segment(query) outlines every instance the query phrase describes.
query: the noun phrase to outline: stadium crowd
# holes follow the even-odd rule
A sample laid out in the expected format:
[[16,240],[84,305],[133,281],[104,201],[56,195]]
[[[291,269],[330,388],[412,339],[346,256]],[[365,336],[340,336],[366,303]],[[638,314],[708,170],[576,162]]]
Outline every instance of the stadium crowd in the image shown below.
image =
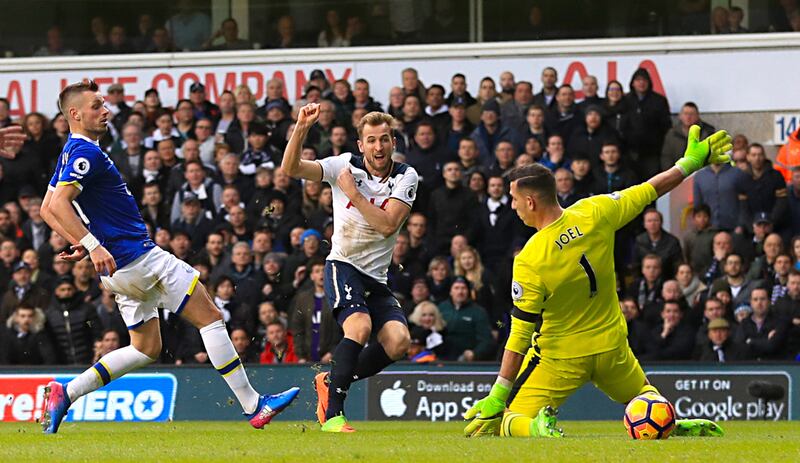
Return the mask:
[[[246,33],[240,33],[240,26],[234,18],[226,18],[218,24],[212,23],[210,10],[188,0],[179,0],[164,8],[133,7],[129,10],[115,11],[116,5],[105,5],[105,14],[96,15],[78,27],[52,26],[38,36],[26,36],[17,43],[7,43],[11,38],[0,39],[0,52],[6,56],[54,56],[268,49],[288,49],[302,47],[336,47],[425,43],[461,43],[469,40],[469,7],[454,0],[439,0],[428,2],[350,0],[341,2],[270,2],[261,6],[251,5]],[[558,2],[499,2],[484,13],[485,40],[530,40],[617,36],[624,30],[626,36],[668,35],[733,34],[752,32],[787,32],[800,30],[800,2],[792,0],[749,6],[747,12],[738,6],[712,6],[708,0],[660,5],[633,2],[626,16],[608,12],[616,10],[614,3],[598,1],[580,5]]]
[[[545,68],[536,84],[507,73],[481,79],[473,96],[463,74],[455,73],[449,83],[424,86],[414,69],[405,69],[385,105],[373,98],[367,80],[329,82],[322,71],[312,71],[302,99],[290,106],[280,79],[269,80],[264,101],[255,101],[246,85],[222,93],[214,105],[201,82],[191,84],[190,97],[166,108],[152,88],[129,107],[122,84],[107,88],[107,104],[113,115],[102,145],[126,181],[157,244],[195,266],[211,290],[243,361],[266,363],[328,362],[341,333],[329,310],[323,287],[324,260],[330,248],[333,216],[331,188],[326,183],[292,180],[279,166],[298,108],[309,101],[321,104],[321,114],[303,149],[302,158],[312,160],[357,150],[355,125],[367,112],[384,110],[397,118],[395,160],[411,164],[420,174],[418,198],[397,240],[387,278],[411,322],[410,361],[473,361],[498,359],[509,328],[512,258],[534,232],[522,224],[511,207],[505,173],[515,166],[538,162],[554,171],[559,200],[564,208],[590,195],[606,194],[631,186],[674,164],[684,150],[689,126],[699,123],[704,137],[714,131],[691,102],[684,103],[674,124],[665,97],[653,91],[648,71],[638,68],[627,85],[611,80],[601,96],[595,77],[583,78],[581,102],[570,85],[560,85],[556,69]],[[762,147],[739,133],[735,138],[734,165],[708,167],[694,176],[693,228],[682,241],[662,228],[662,214],[652,208],[617,233],[615,247],[618,288],[633,350],[643,360],[794,360],[800,352],[800,169],[773,166]],[[68,243],[46,226],[39,213],[42,198],[69,129],[64,117],[31,113],[12,121],[7,100],[0,98],[0,127],[20,123],[29,137],[14,159],[0,159],[0,321],[0,364],[90,364],[105,353],[128,343],[128,334],[111,293],[102,287],[88,259],[72,265],[55,257]],[[196,328],[162,309],[161,328],[164,348],[160,361],[174,365],[209,361]]]

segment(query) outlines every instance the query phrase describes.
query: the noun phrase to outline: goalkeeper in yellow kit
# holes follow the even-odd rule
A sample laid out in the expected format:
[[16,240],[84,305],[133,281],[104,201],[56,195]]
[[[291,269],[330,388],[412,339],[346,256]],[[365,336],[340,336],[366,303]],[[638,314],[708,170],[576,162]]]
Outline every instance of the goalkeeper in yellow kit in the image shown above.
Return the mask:
[[[557,203],[554,178],[549,170],[538,164],[517,168],[510,172],[512,207],[526,225],[538,229],[514,261],[512,291],[514,303],[510,335],[506,345],[498,378],[489,396],[479,401],[464,414],[470,421],[465,429],[466,436],[492,435],[540,437],[560,437],[564,434],[556,426],[555,409],[589,380],[616,402],[626,403],[641,393],[654,390],[627,343],[627,327],[618,302],[614,264],[614,233],[640,214],[643,208],[677,186],[688,176],[707,165],[730,162],[731,138],[724,130],[699,141],[699,126],[691,126],[686,152],[674,167],[639,185],[615,193],[587,198],[564,210]],[[720,435],[722,429],[707,420],[680,420],[672,434]]]

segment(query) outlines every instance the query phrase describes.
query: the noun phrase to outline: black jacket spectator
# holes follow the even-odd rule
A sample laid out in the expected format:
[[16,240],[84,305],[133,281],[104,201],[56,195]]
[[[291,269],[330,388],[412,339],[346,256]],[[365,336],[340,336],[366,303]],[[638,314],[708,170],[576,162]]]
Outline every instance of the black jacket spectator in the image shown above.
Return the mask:
[[777,360],[785,358],[785,345],[787,330],[787,324],[785,320],[770,312],[769,311],[760,326],[753,319],[753,315],[741,321],[735,333],[734,338],[737,342],[747,346],[752,357],[759,360]]
[[428,206],[428,215],[431,219],[428,225],[428,233],[433,239],[435,252],[446,252],[449,246],[451,238],[457,234],[469,235],[471,229],[474,212],[478,206],[477,200],[470,190],[462,185],[460,179],[454,186],[443,185],[432,193]]
[[[749,360],[750,359],[748,350],[731,338],[728,338],[720,348],[725,362]],[[702,362],[716,362],[720,363],[720,355],[714,345],[710,341],[706,340],[701,347],[700,356],[696,359]]]
[[511,207],[511,200],[505,194],[499,202],[488,197],[473,214],[475,221],[469,241],[476,246],[487,269],[495,270],[503,261],[505,256],[510,255],[514,242],[514,235],[519,225],[520,221],[516,213]]
[[[660,155],[665,135],[672,125],[668,103],[666,97],[654,92],[652,80],[647,69],[639,68],[633,74],[630,85],[630,92],[625,97],[629,109],[629,127],[625,134],[628,147],[637,161],[639,177],[646,179],[658,173],[660,166]],[[644,79],[646,86],[643,92],[636,92],[636,79]]]
[[45,317],[43,312],[38,308],[29,312],[34,314],[32,323],[24,328],[17,324],[13,318],[9,319],[5,327],[0,326],[0,364],[21,365],[32,365],[53,364],[57,363],[57,354],[46,332],[43,331]]
[[650,331],[648,340],[645,349],[645,353],[638,357],[643,360],[690,360],[694,345],[694,332],[687,323],[681,322],[666,337],[662,337],[663,322]]
[[[93,348],[94,340],[100,337],[102,330],[95,308],[74,296],[68,299],[59,300],[55,297],[46,311],[47,325],[47,331],[55,343],[59,357],[59,364],[73,364],[88,365],[93,359]],[[59,287],[64,283],[57,283]]]
[[[313,287],[298,292],[289,311],[289,328],[294,337],[295,354],[300,358],[316,362],[328,353],[332,353],[342,336],[341,329],[334,318],[333,313],[329,306],[328,299],[323,293],[319,298],[315,295]],[[313,340],[317,336],[316,352],[312,352]],[[318,305],[321,311],[317,311]]]

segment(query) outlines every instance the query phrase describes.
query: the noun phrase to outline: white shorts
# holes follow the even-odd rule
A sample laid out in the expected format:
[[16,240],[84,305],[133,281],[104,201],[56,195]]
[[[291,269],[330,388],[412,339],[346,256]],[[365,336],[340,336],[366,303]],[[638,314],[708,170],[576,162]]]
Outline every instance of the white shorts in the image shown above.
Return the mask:
[[118,308],[129,330],[133,330],[152,318],[158,317],[158,309],[164,308],[176,314],[180,313],[194,290],[199,278],[200,273],[190,265],[158,247],[155,247],[126,266],[116,271],[112,277],[101,276],[102,285],[115,293]]

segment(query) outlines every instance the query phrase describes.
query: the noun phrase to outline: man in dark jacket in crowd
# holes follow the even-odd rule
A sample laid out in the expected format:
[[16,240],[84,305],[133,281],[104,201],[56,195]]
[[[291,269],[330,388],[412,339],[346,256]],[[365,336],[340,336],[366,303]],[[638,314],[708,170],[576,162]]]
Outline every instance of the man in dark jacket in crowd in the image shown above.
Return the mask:
[[514,241],[514,235],[519,225],[519,218],[511,207],[511,201],[507,194],[504,179],[500,176],[492,176],[488,178],[487,197],[474,214],[476,218],[469,241],[475,245],[482,257],[482,261],[487,270],[494,272],[504,260],[505,256],[510,255]]
[[447,327],[447,335],[445,339],[445,359],[470,362],[478,360],[487,360],[494,352],[494,341],[491,333],[489,319],[484,308],[474,303],[470,298],[471,284],[463,277],[456,277],[451,285],[450,298],[438,305]]
[[435,253],[445,253],[452,237],[457,234],[469,235],[472,222],[473,213],[477,210],[478,204],[474,194],[462,184],[460,164],[454,160],[445,164],[443,175],[445,184],[434,191],[431,195],[428,206],[428,215],[431,219],[428,224],[429,234],[433,239],[433,249]]
[[635,160],[640,178],[649,178],[658,173],[660,166],[660,155],[665,135],[672,125],[668,103],[664,96],[655,92],[650,74],[645,68],[639,68],[633,74],[630,84],[630,92],[625,96],[626,102],[630,108],[629,129],[626,133],[626,140],[631,153],[631,157]]
[[646,345],[644,354],[638,357],[644,360],[690,360],[694,345],[694,333],[688,323],[683,322],[683,314],[680,304],[676,301],[665,301],[661,312],[662,322],[651,331],[649,341]]
[[94,341],[100,338],[102,327],[94,307],[81,301],[77,296],[77,291],[71,276],[62,276],[57,280],[52,301],[45,313],[47,321],[47,332],[55,342],[57,351],[59,355],[59,363],[64,364],[83,365],[91,363],[93,359],[93,351]]
[[787,321],[777,316],[770,310],[768,289],[761,287],[755,287],[750,294],[750,305],[753,311],[751,315],[741,321],[734,336],[736,342],[746,345],[752,357],[759,360],[774,360],[783,359],[786,355],[784,351],[787,331]]
[[747,350],[740,344],[734,341],[730,335],[730,323],[724,318],[718,318],[708,322],[708,328],[707,339],[702,346],[700,351],[700,355],[697,360],[705,362],[711,362],[724,363],[734,361],[748,360],[749,356]]
[[800,271],[795,269],[791,269],[788,276],[787,287],[787,294],[777,300],[772,310],[776,316],[785,320],[787,327],[787,342],[786,349],[788,353],[786,359],[794,360],[800,353]]
[[22,304],[17,307],[12,316],[8,321],[6,327],[0,326],[0,364],[5,363],[13,365],[32,365],[53,364],[57,363],[58,358],[55,350],[46,332],[43,331],[45,320],[41,310],[30,305]]

